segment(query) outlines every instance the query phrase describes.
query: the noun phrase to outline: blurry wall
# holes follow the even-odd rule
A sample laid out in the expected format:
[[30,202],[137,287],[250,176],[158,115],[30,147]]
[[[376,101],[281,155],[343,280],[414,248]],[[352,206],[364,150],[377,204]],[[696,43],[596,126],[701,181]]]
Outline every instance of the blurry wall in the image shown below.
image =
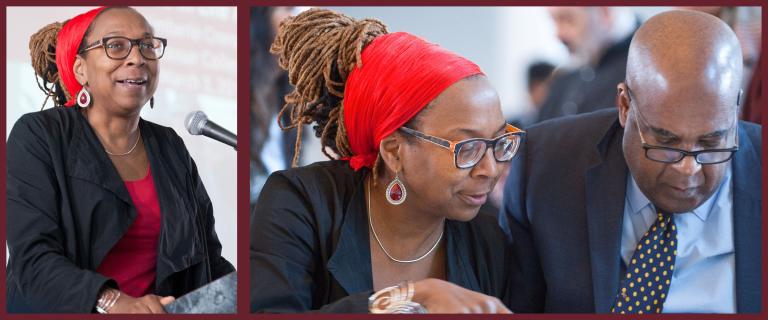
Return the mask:
[[[168,38],[168,45],[165,54],[159,63],[159,82],[155,97],[154,110],[145,105],[141,113],[142,118],[174,129],[183,140],[198,167],[199,172],[213,204],[216,223],[216,230],[223,247],[222,255],[236,266],[236,152],[231,147],[201,136],[193,136],[187,133],[183,123],[186,115],[197,110],[203,110],[209,119],[236,133],[236,48],[236,7],[134,7],[143,14],[154,28],[156,36]],[[5,83],[7,91],[6,109],[7,125],[6,139],[16,120],[25,113],[39,111],[45,97],[37,86],[28,48],[29,37],[43,26],[55,21],[63,21],[94,7],[7,7],[7,70]],[[53,107],[50,100],[46,108]]]

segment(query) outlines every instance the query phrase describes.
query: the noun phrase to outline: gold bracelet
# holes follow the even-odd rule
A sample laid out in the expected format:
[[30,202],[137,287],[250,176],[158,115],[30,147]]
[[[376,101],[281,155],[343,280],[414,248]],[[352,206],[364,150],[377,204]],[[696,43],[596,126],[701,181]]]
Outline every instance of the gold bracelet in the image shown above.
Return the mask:
[[406,313],[428,313],[426,309],[420,304],[412,301],[415,289],[413,282],[409,281],[404,281],[396,286],[388,287],[378,291],[369,298],[369,309],[370,313],[376,314],[397,313],[401,314]]

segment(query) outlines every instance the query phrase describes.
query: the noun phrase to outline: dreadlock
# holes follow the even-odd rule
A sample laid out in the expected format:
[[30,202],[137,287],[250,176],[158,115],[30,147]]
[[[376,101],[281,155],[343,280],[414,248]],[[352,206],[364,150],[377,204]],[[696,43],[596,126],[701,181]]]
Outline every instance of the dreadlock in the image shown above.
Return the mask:
[[[283,113],[289,112],[289,124],[280,123],[281,128],[286,129],[297,128],[298,132],[292,166],[297,165],[301,144],[302,126],[314,122],[315,135],[321,139],[322,152],[331,159],[336,158],[327,152],[328,147],[337,157],[348,157],[352,155],[344,125],[344,114],[343,100],[346,79],[354,67],[361,65],[361,51],[376,37],[387,33],[386,26],[378,20],[372,19],[357,20],[340,13],[323,9],[311,9],[294,17],[290,17],[281,22],[279,31],[270,51],[278,56],[278,65],[288,71],[289,80],[295,89],[285,97],[285,104],[281,110],[278,118],[282,118]],[[381,158],[379,157],[374,165],[374,177]]]
[[64,88],[63,83],[60,78],[56,64],[56,54],[55,56],[57,37],[58,33],[66,22],[54,22],[42,28],[30,37],[29,47],[33,69],[34,69],[38,86],[46,95],[42,107],[44,107],[49,98],[52,98],[55,106],[63,106],[71,97],[68,92]]

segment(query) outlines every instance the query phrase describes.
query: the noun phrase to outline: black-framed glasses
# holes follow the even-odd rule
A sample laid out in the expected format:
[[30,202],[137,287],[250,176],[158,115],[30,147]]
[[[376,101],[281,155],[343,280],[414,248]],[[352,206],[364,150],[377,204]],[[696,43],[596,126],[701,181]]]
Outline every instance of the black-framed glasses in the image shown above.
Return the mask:
[[165,49],[167,45],[167,39],[155,37],[148,37],[136,39],[132,39],[121,36],[108,36],[89,45],[78,53],[81,54],[98,47],[103,47],[107,56],[112,59],[119,60],[125,59],[130,53],[134,45],[139,47],[139,51],[142,57],[149,60],[156,60],[162,58]]
[[[726,162],[732,159],[733,155],[738,149],[738,116],[733,125],[728,129],[729,133],[735,126],[735,146],[729,148],[707,149],[695,151],[690,151],[669,147],[651,145],[646,142],[642,134],[642,130],[639,122],[642,121],[645,126],[649,126],[635,104],[633,110],[636,116],[634,117],[646,158],[653,161],[671,164],[676,163],[688,156],[693,156],[697,163],[703,165],[716,164]],[[631,104],[634,99],[628,86],[627,90]]]
[[505,133],[500,136],[493,139],[473,138],[460,141],[452,141],[429,135],[407,127],[398,128],[403,132],[432,143],[449,150],[454,154],[454,163],[457,168],[464,169],[473,167],[479,163],[488,148],[492,148],[495,161],[502,162],[510,161],[515,155],[525,132],[507,123]]

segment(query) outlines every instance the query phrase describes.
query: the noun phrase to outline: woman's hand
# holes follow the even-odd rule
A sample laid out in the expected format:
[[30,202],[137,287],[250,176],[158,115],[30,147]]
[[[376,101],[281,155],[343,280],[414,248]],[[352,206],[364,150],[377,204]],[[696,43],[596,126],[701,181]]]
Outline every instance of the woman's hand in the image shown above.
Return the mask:
[[426,279],[420,281],[414,282],[414,292],[413,301],[419,303],[428,310],[429,313],[512,313],[499,299],[466,289],[449,282],[437,279]]
[[108,310],[108,314],[123,313],[127,314],[144,313],[150,313],[155,314],[166,313],[163,306],[172,302],[176,299],[171,296],[162,297],[150,294],[138,298],[134,298],[124,293],[123,293],[115,303],[115,305]]

